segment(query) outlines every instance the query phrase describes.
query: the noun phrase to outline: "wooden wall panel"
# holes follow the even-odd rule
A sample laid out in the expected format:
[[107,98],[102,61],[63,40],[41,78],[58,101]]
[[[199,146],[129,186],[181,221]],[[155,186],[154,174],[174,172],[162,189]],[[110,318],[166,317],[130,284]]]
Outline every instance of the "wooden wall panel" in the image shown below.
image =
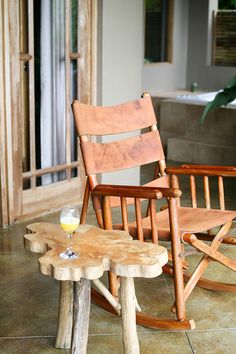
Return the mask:
[[12,166],[13,173],[13,187],[12,185],[14,196],[14,214],[20,214],[22,210],[22,118],[20,100],[20,51],[19,44],[20,46],[19,29],[19,1],[6,1],[3,3],[8,3],[8,10],[7,14],[8,20],[9,42],[9,52],[10,74],[10,95],[11,117],[7,116],[7,121],[11,120],[11,128],[12,126],[11,135],[13,168]]
[[[36,177],[43,174],[36,170],[35,139],[34,56],[34,49],[33,20],[34,12],[33,8],[34,0],[28,0],[28,7],[26,17],[28,17],[28,53],[20,53],[20,0],[0,0],[0,97],[1,101],[0,112],[0,224],[10,224],[17,220],[47,212],[60,207],[69,201],[78,202],[82,200],[83,190],[82,185],[86,184],[83,168],[79,163],[71,162],[71,138],[70,134],[71,128],[71,91],[71,80],[70,76],[71,60],[78,60],[77,81],[79,98],[82,102],[89,103],[93,102],[93,95],[96,91],[93,86],[96,82],[96,72],[93,68],[96,64],[96,52],[92,59],[91,50],[96,48],[96,12],[97,0],[78,0],[78,44],[77,53],[71,53],[70,36],[71,25],[70,10],[70,1],[65,0],[66,18],[66,77],[67,136],[66,159],[65,168],[67,172],[67,180],[47,186],[36,187]],[[21,60],[29,62],[29,110],[30,152],[30,170],[23,173],[22,168],[22,162],[23,158],[22,147],[23,138],[21,102]],[[29,189],[23,191],[23,180],[29,178],[31,182]],[[78,178],[71,178],[71,169],[78,167]],[[54,166],[56,172],[61,166]]]
[[83,103],[90,104],[91,102],[91,42],[92,30],[91,21],[90,21],[92,13],[91,0],[79,0],[78,2],[79,6],[78,11],[79,15],[78,24],[78,29],[79,33],[78,40],[78,51],[80,52],[79,71],[79,84],[78,91],[80,95],[80,101]]
[[0,0],[0,103],[1,101],[0,108],[0,225],[2,224],[4,225],[8,224],[8,211],[7,188],[7,160],[6,141],[5,116],[6,118],[5,105],[5,85],[4,55],[5,50],[4,49],[4,19],[3,4],[3,0]]

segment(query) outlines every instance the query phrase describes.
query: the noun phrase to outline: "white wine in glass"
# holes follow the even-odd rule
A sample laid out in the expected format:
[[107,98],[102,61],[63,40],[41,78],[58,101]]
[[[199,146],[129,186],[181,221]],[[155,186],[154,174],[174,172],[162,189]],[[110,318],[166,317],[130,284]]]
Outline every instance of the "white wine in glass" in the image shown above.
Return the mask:
[[71,247],[71,241],[72,235],[77,229],[80,221],[80,217],[78,207],[74,205],[68,205],[63,208],[60,215],[60,221],[61,227],[67,235],[68,243],[66,251],[60,254],[60,257],[64,259],[74,259],[78,258],[78,253],[74,252]]

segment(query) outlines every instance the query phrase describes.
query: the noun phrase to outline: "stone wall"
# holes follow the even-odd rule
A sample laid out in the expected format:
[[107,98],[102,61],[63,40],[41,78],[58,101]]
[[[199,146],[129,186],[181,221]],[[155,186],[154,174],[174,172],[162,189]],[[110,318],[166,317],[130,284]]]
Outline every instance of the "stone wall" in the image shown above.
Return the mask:
[[204,104],[190,104],[178,102],[174,100],[162,100],[159,107],[159,128],[164,147],[167,152],[167,159],[182,162],[217,165],[236,165],[236,108],[221,108],[209,113],[203,125],[200,124],[200,118],[204,108]]

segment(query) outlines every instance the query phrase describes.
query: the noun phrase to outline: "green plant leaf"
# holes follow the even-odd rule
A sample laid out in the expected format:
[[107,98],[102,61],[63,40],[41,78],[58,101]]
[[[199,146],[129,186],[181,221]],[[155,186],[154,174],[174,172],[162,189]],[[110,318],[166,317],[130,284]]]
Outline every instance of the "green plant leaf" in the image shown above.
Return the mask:
[[227,82],[226,87],[226,88],[230,88],[231,87],[236,86],[236,75],[235,75]]
[[236,97],[236,75],[234,75],[228,82],[225,88],[221,91],[216,94],[215,98],[206,105],[202,115],[201,118],[201,123],[202,125],[204,121],[206,116],[210,111],[214,110],[219,107],[224,106],[233,101]]

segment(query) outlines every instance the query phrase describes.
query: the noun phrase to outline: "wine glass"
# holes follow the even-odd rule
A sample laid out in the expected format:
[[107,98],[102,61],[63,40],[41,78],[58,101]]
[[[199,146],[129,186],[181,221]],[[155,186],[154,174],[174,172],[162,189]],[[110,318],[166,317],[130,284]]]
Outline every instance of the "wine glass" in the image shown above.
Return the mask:
[[61,227],[64,231],[66,233],[68,241],[67,250],[62,253],[60,253],[60,257],[67,260],[68,259],[74,259],[78,258],[78,254],[72,250],[71,245],[71,240],[73,232],[75,232],[78,227],[80,221],[80,217],[78,207],[75,205],[66,205],[62,210],[60,216],[60,221]]

